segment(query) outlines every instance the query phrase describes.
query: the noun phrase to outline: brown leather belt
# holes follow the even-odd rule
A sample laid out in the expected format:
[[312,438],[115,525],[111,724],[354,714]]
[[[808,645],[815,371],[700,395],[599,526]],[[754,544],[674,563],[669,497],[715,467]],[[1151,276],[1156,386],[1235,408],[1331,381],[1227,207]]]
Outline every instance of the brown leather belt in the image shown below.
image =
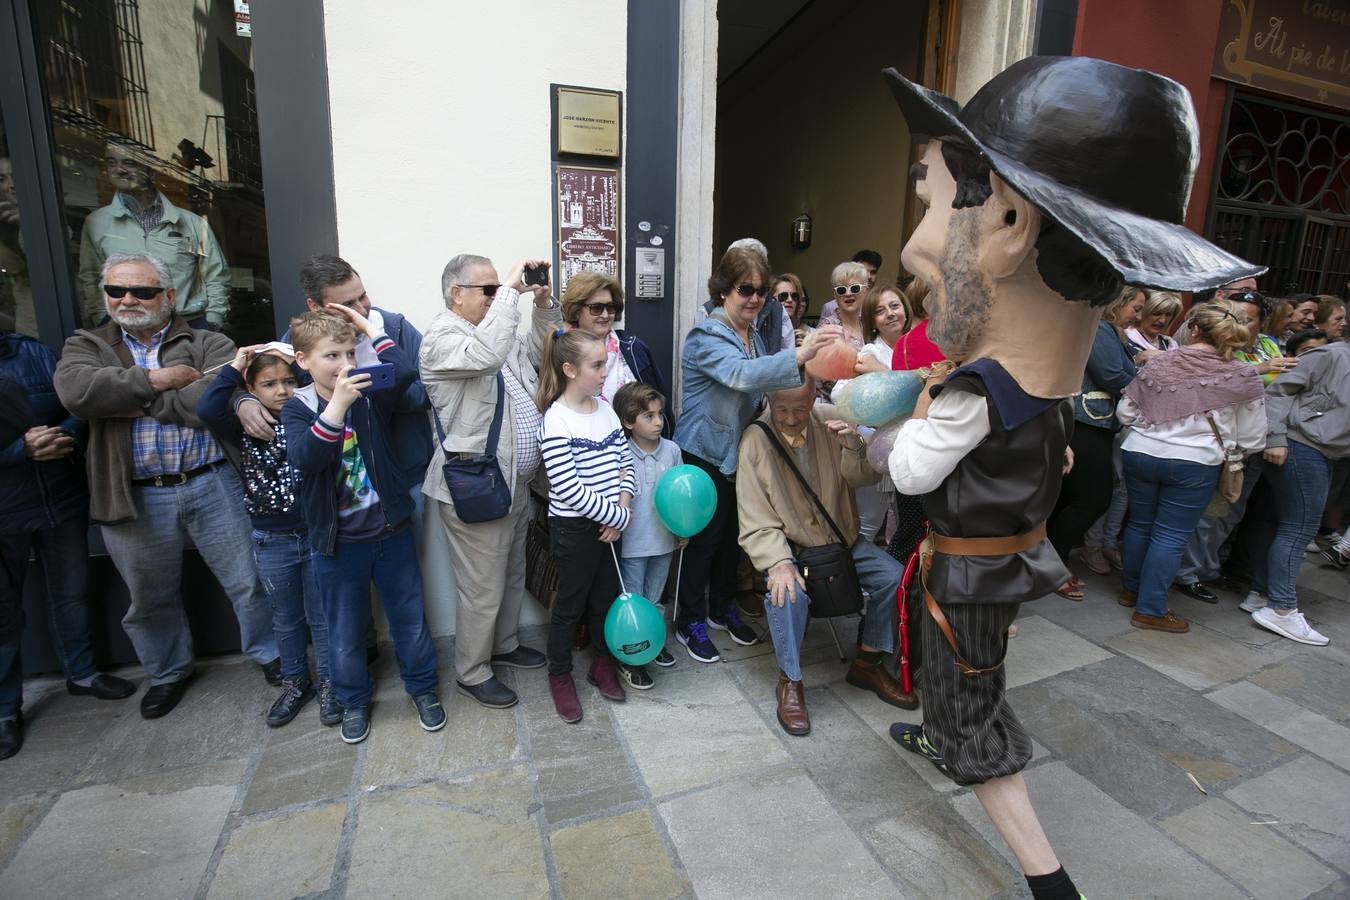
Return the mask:
[[988,538],[964,538],[944,536],[933,533],[929,535],[932,551],[924,555],[921,584],[927,610],[952,650],[955,664],[960,672],[967,677],[974,677],[996,671],[1002,667],[1002,663],[983,669],[972,666],[960,654],[952,627],[926,585],[926,577],[931,566],[932,552],[950,556],[981,557],[1005,556],[1026,551],[1040,543],[1047,535],[1045,522],[1030,531],[1016,536]]
[[1020,535],[1005,537],[966,538],[945,536],[934,533],[930,535],[934,552],[949,556],[981,557],[1004,556],[1024,552],[1035,546],[1047,537],[1046,523],[1042,523],[1029,531]]

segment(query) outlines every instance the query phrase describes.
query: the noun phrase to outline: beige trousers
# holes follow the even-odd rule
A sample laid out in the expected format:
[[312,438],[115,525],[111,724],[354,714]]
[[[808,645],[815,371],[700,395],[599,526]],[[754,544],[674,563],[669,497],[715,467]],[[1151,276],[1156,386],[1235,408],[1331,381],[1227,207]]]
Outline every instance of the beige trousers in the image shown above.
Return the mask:
[[513,652],[519,645],[518,630],[526,579],[526,533],[532,502],[527,482],[517,479],[510,513],[504,518],[490,522],[470,524],[461,521],[450,504],[434,501],[447,536],[458,596],[455,631],[455,665],[457,681],[469,686],[480,684],[492,677],[491,655]]

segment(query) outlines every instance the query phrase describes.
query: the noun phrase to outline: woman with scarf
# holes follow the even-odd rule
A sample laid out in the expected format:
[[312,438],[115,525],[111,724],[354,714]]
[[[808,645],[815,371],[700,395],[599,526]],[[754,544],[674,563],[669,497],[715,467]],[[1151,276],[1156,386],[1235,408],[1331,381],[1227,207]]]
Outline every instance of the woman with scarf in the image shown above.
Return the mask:
[[1227,299],[1193,307],[1188,320],[1189,344],[1153,358],[1123,391],[1116,417],[1129,430],[1121,447],[1131,515],[1122,546],[1123,563],[1121,605],[1135,609],[1130,622],[1134,627],[1173,633],[1188,632],[1189,624],[1169,610],[1166,596],[1180,563],[1182,552],[1216,489],[1225,457],[1242,458],[1265,447],[1266,420],[1262,384],[1253,367],[1233,358],[1234,351],[1246,345],[1249,337],[1245,312]]

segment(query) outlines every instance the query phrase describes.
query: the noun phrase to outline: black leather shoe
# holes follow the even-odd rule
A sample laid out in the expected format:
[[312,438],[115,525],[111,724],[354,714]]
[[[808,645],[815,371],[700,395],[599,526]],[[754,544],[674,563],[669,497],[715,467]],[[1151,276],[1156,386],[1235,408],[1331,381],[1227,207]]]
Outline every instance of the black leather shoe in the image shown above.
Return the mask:
[[1178,591],[1202,602],[1213,604],[1217,604],[1219,598],[1203,584],[1199,583],[1189,583],[1177,582],[1174,586]]
[[119,700],[131,696],[136,690],[136,686],[132,682],[110,675],[100,673],[95,675],[88,686],[83,686],[67,680],[66,687],[69,694],[79,696],[84,695],[93,696],[102,700]]
[[155,685],[148,688],[141,701],[141,713],[144,719],[152,719],[164,716],[175,708],[184,695],[191,676],[179,681],[161,685]]
[[523,669],[536,669],[545,667],[546,661],[544,654],[530,647],[520,645],[515,650],[505,654],[493,654],[490,661],[494,664]]
[[274,687],[279,687],[283,685],[283,680],[280,657],[279,657],[268,663],[261,664],[260,668],[268,684]]
[[15,719],[0,721],[0,760],[7,759],[17,754],[23,745],[23,728],[22,711],[16,713]]
[[508,688],[494,676],[486,681],[476,685],[470,686],[457,681],[456,685],[460,692],[470,697],[480,704],[488,708],[503,709],[512,707],[519,701],[515,692]]
[[292,721],[308,701],[314,697],[315,692],[307,675],[302,678],[284,683],[282,692],[270,708],[265,723],[270,727],[281,727]]

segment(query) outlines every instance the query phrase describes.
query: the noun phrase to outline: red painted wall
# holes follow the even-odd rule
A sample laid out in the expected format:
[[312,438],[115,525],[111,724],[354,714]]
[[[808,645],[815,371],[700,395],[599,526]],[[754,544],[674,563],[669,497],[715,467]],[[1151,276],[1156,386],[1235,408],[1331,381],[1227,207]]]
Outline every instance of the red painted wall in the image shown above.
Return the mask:
[[1128,66],[1152,70],[1181,82],[1193,96],[1201,131],[1201,157],[1196,173],[1186,224],[1194,231],[1203,233],[1223,109],[1226,83],[1210,77],[1223,0],[1079,0],[1073,54],[1097,57]]

